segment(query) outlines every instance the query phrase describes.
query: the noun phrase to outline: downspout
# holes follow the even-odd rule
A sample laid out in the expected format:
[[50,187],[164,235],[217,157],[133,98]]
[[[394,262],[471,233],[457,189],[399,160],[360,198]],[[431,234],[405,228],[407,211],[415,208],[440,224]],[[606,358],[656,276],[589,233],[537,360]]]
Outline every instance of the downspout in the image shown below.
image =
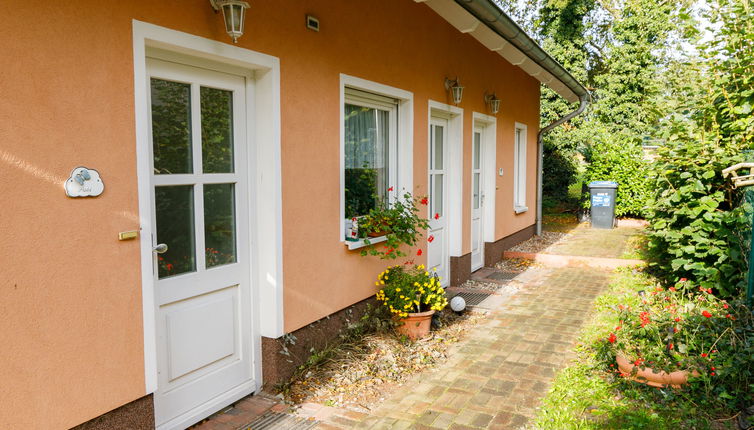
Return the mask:
[[542,231],[542,209],[543,187],[543,138],[544,134],[584,112],[584,111],[592,99],[588,91],[580,97],[580,104],[578,108],[553,122],[540,130],[537,136],[538,155],[537,172],[537,192],[536,231],[536,235],[541,235]]

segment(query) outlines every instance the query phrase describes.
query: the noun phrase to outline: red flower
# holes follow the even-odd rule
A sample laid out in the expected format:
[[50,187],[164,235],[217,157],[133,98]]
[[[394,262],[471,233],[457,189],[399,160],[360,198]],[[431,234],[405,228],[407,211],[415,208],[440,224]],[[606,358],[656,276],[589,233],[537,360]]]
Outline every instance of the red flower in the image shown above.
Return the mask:
[[730,314],[726,314],[726,318],[731,319],[732,319],[732,316]]
[[423,205],[427,205],[428,203],[428,199],[427,197],[423,197],[420,201],[421,204]]
[[669,290],[674,292],[678,290],[674,287],[669,287]]
[[418,249],[416,254],[417,256],[421,256],[423,252],[422,249]]
[[715,372],[711,372],[711,375],[714,376],[715,374]]
[[387,191],[391,192],[394,191],[394,187],[392,186],[390,187],[389,187]]
[[166,265],[166,269],[169,271],[172,271],[173,269],[173,265],[171,263],[167,263]]
[[702,315],[707,318],[711,318],[712,316],[712,314],[705,310],[705,311],[702,312]]
[[678,330],[675,326],[673,329],[673,333],[677,333],[678,331]]
[[717,369],[715,367],[711,367],[712,372],[713,371]]
[[669,343],[668,345],[668,349],[671,350],[673,349],[674,345],[673,343]]
[[433,242],[434,238],[433,234],[432,236],[431,234],[428,238],[428,242],[430,243]]
[[702,357],[707,357],[707,354],[706,353],[702,353],[701,356]]
[[677,322],[678,322],[682,319],[680,317],[676,317],[675,320]]
[[617,339],[616,335],[613,333],[611,333],[610,338],[609,336],[608,341],[611,343],[615,343],[615,342]]
[[434,215],[434,219],[437,220],[438,220],[440,216],[439,213],[437,213]]
[[726,303],[723,303],[723,307],[724,309],[728,309],[729,307],[730,306]]
[[687,278],[681,278],[680,277],[679,282],[686,282],[687,280]]

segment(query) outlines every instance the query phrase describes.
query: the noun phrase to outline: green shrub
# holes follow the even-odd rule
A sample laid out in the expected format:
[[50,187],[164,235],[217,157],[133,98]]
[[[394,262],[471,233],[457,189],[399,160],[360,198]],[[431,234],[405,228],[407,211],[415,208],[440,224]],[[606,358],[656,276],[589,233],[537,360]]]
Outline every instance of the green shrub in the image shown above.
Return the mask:
[[586,182],[599,181],[614,181],[618,183],[616,199],[616,216],[628,216],[643,217],[645,209],[649,196],[649,181],[648,176],[650,172],[649,165],[643,158],[643,153],[639,144],[631,139],[611,136],[594,144],[588,154],[589,163],[586,169]]
[[701,142],[685,137],[676,141],[671,140],[665,147],[659,149],[656,170],[655,195],[648,213],[650,222],[649,247],[650,263],[656,274],[669,284],[680,278],[692,279],[705,288],[715,288],[722,296],[731,297],[736,295],[745,282],[746,256],[741,250],[747,245],[741,241],[749,227],[745,205],[737,207],[738,198],[729,181],[721,176],[722,169],[741,161],[743,156],[738,145],[726,145],[720,142]]

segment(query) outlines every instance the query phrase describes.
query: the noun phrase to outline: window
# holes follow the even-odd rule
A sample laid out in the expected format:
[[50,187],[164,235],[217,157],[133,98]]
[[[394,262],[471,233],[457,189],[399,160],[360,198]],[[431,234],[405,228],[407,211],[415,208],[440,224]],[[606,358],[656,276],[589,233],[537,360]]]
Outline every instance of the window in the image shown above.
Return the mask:
[[344,196],[345,208],[344,216],[348,219],[365,215],[382,201],[390,201],[392,197],[388,189],[397,190],[397,119],[398,101],[392,98],[345,87],[344,108]]
[[521,213],[527,211],[526,200],[526,158],[527,129],[526,125],[516,123],[515,127],[514,154],[514,209],[516,213]]

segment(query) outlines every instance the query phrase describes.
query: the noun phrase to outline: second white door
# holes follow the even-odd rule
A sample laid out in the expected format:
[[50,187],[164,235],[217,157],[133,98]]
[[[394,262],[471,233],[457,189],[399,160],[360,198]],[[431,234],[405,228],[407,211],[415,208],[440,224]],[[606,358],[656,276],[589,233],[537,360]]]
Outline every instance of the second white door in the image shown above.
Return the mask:
[[472,149],[471,184],[472,182],[471,201],[471,270],[474,271],[482,267],[484,262],[483,217],[484,196],[483,191],[483,150],[482,145],[484,128],[479,127],[475,127],[473,135]]
[[449,266],[447,208],[447,181],[448,123],[447,119],[433,117],[430,122],[429,175],[429,194],[430,220],[429,225],[427,266],[430,271],[436,273],[441,279],[442,286],[448,285],[449,277]]

